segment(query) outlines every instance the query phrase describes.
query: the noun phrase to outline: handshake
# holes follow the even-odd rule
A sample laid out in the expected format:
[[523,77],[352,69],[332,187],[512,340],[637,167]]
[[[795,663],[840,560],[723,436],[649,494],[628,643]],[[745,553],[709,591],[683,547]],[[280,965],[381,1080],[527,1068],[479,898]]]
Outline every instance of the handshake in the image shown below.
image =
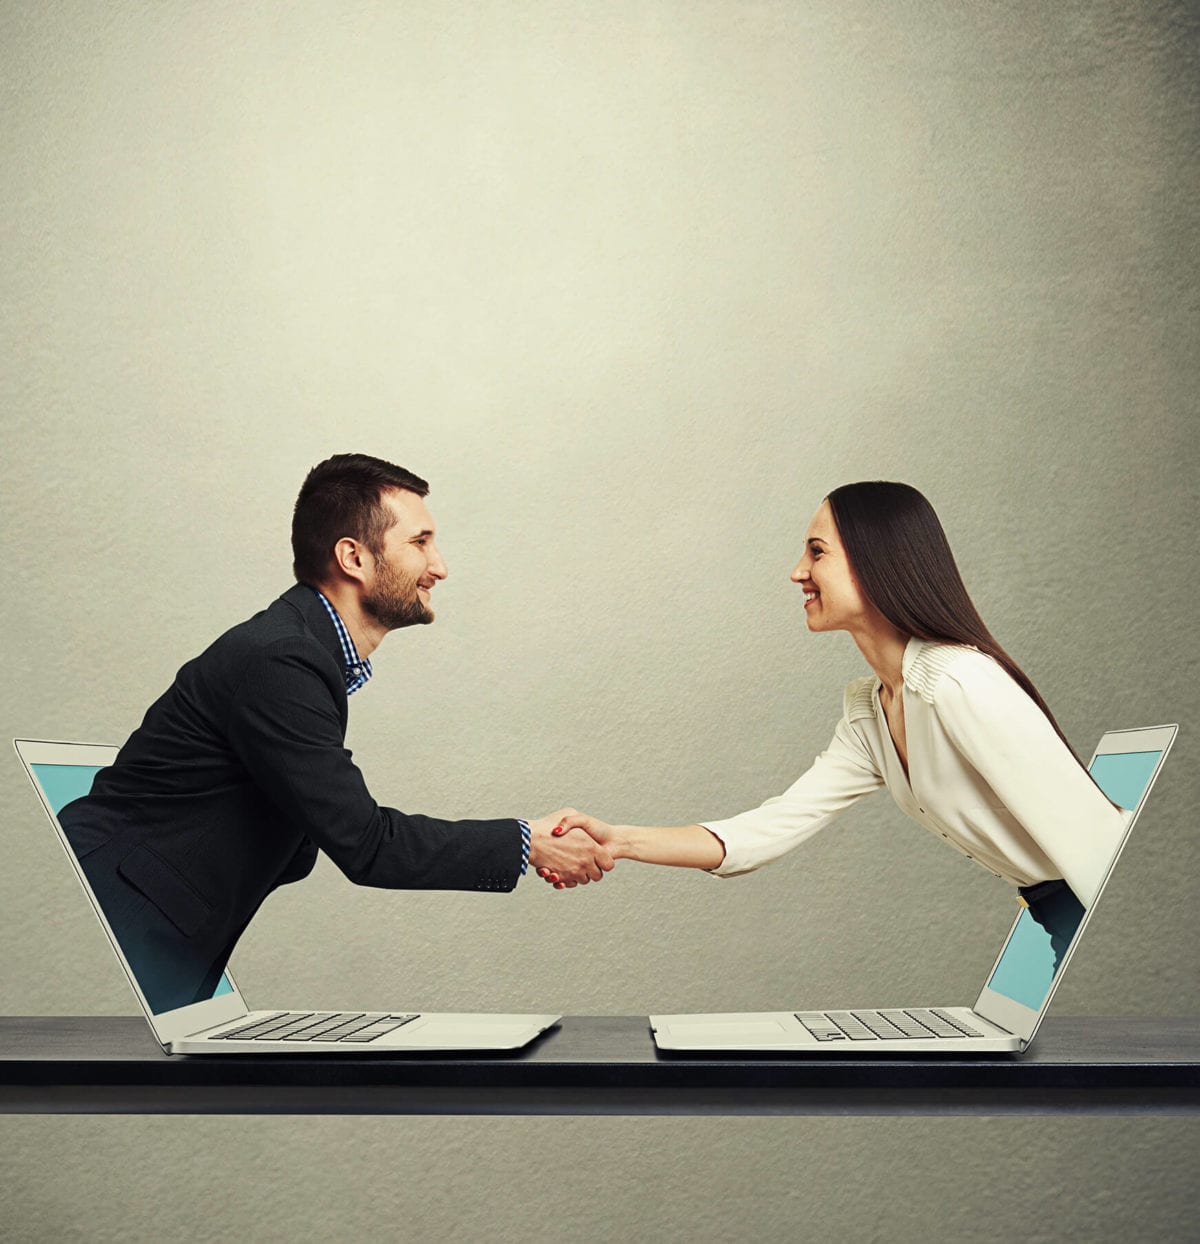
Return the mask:
[[546,882],[558,889],[565,889],[601,880],[604,873],[612,869],[617,857],[617,831],[613,826],[571,808],[564,808],[553,814],[528,822],[531,833],[529,863]]

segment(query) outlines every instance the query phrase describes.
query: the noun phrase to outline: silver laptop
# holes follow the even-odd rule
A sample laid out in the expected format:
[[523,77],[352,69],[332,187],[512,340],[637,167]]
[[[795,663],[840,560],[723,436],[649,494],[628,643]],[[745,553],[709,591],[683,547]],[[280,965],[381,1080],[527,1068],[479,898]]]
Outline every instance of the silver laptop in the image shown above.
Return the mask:
[[88,793],[98,770],[113,763],[118,749],[110,746],[14,739],[14,745],[54,825],[60,841],[130,981],[157,1040],[166,1052],[183,1054],[308,1053],[345,1055],[360,1052],[505,1050],[520,1048],[562,1018],[558,1015],[435,1013],[399,1009],[354,1011],[308,1010],[250,1011],[227,969],[210,999],[159,1013],[152,1010],[58,820],[57,813],[69,802]]
[[650,1021],[658,1048],[673,1051],[779,1051],[844,1056],[899,1052],[941,1055],[1024,1051],[1030,1045],[1081,936],[1176,736],[1177,725],[1106,732],[1087,767],[1109,799],[1128,812],[1125,831],[1091,906],[1079,918],[1069,909],[1065,926],[1048,933],[1025,908],[1015,920],[973,1006],[853,1008],[754,1013],[651,1015]]

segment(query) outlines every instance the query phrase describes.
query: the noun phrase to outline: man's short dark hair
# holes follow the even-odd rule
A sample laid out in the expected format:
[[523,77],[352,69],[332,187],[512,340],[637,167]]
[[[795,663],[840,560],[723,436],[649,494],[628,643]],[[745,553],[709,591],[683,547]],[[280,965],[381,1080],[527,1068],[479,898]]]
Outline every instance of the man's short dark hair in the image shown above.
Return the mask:
[[401,489],[425,498],[430,486],[421,478],[403,468],[366,454],[338,454],[318,464],[307,475],[295,504],[292,523],[293,571],[298,582],[317,587],[328,575],[337,541],[348,537],[362,542],[376,557],[382,553],[384,535],[392,524],[392,517],[382,504],[382,494],[388,489]]

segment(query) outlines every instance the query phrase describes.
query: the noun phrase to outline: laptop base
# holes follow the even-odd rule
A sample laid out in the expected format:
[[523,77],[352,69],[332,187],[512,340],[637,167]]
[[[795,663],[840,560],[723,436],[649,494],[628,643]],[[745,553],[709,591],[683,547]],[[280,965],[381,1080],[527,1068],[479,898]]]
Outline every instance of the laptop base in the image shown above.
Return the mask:
[[[1021,1038],[998,1027],[967,1007],[938,1008],[932,1012],[980,1033],[979,1037],[960,1032],[957,1036],[890,1037],[864,1036],[846,1016],[859,1017],[858,1024],[865,1028],[864,1019],[872,1015],[917,1016],[931,1008],[892,1008],[874,1013],[862,1007],[854,1011],[684,1014],[649,1016],[658,1049],[681,1052],[787,1052],[813,1054],[825,1057],[872,1057],[885,1052],[942,1056],[1019,1052],[1025,1047]],[[844,1035],[835,1041],[817,1034],[831,1030],[818,1024],[817,1016],[828,1017],[825,1024],[838,1027]]]
[[[285,1039],[273,1039],[269,1029],[256,1040],[249,1031],[245,1036],[224,1038],[220,1034],[257,1026],[266,1029],[273,1020],[286,1019],[289,1013],[250,1012],[237,1021],[171,1041],[168,1047],[170,1054],[228,1055],[269,1053],[310,1056],[314,1054],[352,1056],[364,1053],[383,1052],[515,1050],[524,1046],[561,1020],[561,1015],[457,1013],[395,1013],[362,1016],[369,1024],[388,1029],[373,1037],[370,1025],[352,1029],[345,1039],[316,1040],[303,1038],[302,1030]],[[304,1022],[305,1012],[291,1013],[295,1021]],[[317,1027],[323,1019],[318,1012],[311,1017]]]

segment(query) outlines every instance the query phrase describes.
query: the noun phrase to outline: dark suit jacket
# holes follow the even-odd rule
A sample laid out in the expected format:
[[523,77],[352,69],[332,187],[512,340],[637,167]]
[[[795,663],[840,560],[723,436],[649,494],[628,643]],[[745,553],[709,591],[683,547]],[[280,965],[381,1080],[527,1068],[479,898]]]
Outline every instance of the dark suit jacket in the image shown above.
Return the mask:
[[521,832],[515,819],[450,822],[377,805],[344,744],[347,716],[344,661],[335,628],[315,592],[298,584],[254,617],[226,632],[198,657],[184,665],[109,767],[99,772],[89,795],[64,807],[59,818],[155,1012],[211,997],[239,936],[272,888],[307,876],[320,848],[357,884],[382,887],[510,891],[517,883],[521,859]]

